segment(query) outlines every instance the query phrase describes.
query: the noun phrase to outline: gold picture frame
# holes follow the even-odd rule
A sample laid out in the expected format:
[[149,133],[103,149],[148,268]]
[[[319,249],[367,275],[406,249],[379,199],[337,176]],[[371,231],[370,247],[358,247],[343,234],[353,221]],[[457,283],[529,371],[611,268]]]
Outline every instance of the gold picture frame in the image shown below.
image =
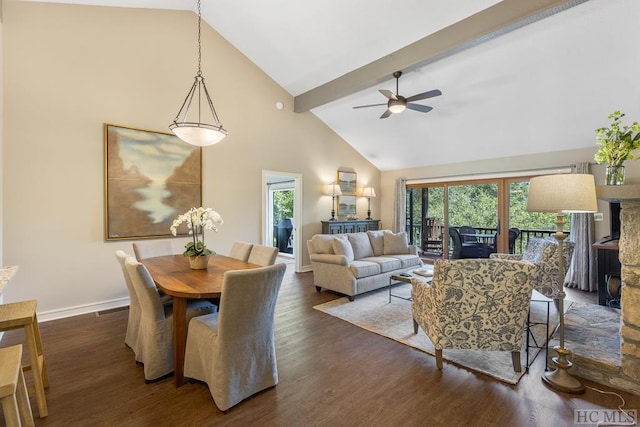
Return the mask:
[[202,148],[187,144],[172,134],[104,123],[104,130],[104,199],[105,240],[139,239],[171,236],[170,227],[174,219],[191,208],[202,206]]
[[338,170],[338,183],[340,188],[343,195],[355,195],[357,188],[357,173],[352,171],[342,171]]
[[338,216],[342,218],[347,219],[354,218],[356,215],[356,195],[343,195],[338,197]]

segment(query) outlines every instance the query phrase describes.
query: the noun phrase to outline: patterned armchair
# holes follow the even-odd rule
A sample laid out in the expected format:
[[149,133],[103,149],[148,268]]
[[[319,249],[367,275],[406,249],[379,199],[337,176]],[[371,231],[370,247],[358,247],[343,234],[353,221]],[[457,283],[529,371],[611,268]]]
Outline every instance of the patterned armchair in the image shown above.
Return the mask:
[[[531,262],[536,266],[538,270],[536,278],[534,282],[534,289],[549,298],[557,299],[557,295],[562,286],[560,282],[557,256],[558,244],[555,238],[531,238],[528,242],[524,254],[491,254],[490,257],[496,259],[522,260]],[[565,273],[568,271],[574,248],[574,243],[569,241],[564,241],[563,245],[564,259],[565,263],[564,268]]]
[[523,337],[523,330],[527,316],[536,269],[531,263],[498,259],[470,259],[468,260],[435,260],[433,280],[429,285],[416,278],[412,279],[412,313],[414,325],[414,333],[418,333],[418,326],[422,328],[435,346],[437,367],[442,370],[442,348],[475,350],[508,351],[512,353],[513,368],[517,372],[521,372],[520,353]]

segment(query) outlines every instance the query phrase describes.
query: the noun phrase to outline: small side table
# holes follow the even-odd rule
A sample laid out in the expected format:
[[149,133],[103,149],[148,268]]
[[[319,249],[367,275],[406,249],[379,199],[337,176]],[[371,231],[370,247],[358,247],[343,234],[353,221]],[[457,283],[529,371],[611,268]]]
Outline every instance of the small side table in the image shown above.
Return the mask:
[[[530,306],[527,316],[527,320],[525,328],[527,333],[526,352],[526,363],[525,368],[528,372],[532,362],[529,361],[529,352],[530,348],[543,349],[545,350],[545,371],[548,371],[548,353],[549,329],[550,309],[550,305],[553,301],[552,299],[545,296],[534,290],[533,291]],[[531,304],[546,304],[546,321],[537,321],[535,322],[531,321]],[[538,325],[545,325],[545,337],[543,342],[538,343],[531,329],[532,327]]]

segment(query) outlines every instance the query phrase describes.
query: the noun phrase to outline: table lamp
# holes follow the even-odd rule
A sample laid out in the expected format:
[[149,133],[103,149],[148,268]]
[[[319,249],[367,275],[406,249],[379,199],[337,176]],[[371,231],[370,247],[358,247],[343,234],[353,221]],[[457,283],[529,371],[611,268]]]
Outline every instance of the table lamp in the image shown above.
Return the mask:
[[334,221],[336,220],[335,215],[336,212],[335,207],[335,197],[341,195],[342,195],[342,193],[339,184],[334,183],[330,183],[332,184],[327,185],[326,194],[332,196],[332,204],[331,217],[330,221]]
[[557,369],[543,374],[542,380],[553,389],[574,394],[584,393],[584,386],[574,377],[567,373],[573,363],[567,359],[571,356],[571,351],[565,348],[564,337],[564,299],[566,295],[564,291],[564,272],[563,242],[567,236],[563,231],[565,213],[585,213],[597,211],[597,202],[593,175],[587,174],[560,174],[534,177],[529,182],[527,210],[534,212],[556,212],[556,232],[554,236],[558,243],[557,253],[559,274],[558,293],[559,329],[560,336],[559,345],[554,348],[559,356],[552,358]]
[[367,220],[372,220],[371,213],[371,198],[377,197],[376,196],[375,191],[373,187],[365,187],[362,192],[362,196],[367,198],[368,200],[368,215],[366,219]]

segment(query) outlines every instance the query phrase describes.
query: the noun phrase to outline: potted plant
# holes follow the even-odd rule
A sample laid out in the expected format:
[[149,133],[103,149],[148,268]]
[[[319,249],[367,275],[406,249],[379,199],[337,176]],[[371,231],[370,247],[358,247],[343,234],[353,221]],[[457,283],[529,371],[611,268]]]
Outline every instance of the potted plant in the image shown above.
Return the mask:
[[191,269],[206,269],[210,255],[214,255],[215,252],[207,248],[204,242],[204,230],[211,230],[217,233],[217,226],[223,224],[222,217],[216,212],[209,208],[205,208],[201,207],[197,208],[194,207],[185,213],[177,217],[173,222],[170,228],[172,234],[177,236],[177,229],[182,223],[186,223],[188,229],[188,233],[192,236],[192,240],[185,245],[185,250],[182,255],[189,258]]
[[596,129],[596,142],[598,149],[594,157],[597,163],[607,163],[606,176],[606,185],[619,185],[623,184],[624,178],[624,161],[634,159],[634,153],[640,146],[640,127],[637,121],[634,121],[631,126],[621,124],[621,119],[626,115],[618,111],[608,115],[608,119],[613,119],[611,126]]

